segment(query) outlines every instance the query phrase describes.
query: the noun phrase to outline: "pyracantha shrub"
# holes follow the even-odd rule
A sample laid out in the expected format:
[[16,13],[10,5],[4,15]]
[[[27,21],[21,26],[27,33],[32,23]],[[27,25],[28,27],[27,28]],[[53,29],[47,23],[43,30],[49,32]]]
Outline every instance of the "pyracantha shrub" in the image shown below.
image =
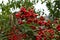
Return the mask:
[[54,40],[52,39],[60,40],[60,24],[59,19],[60,21],[59,17],[57,20],[57,18],[52,22],[51,20],[47,19],[47,20],[42,16],[41,15],[38,19],[37,16],[40,16],[38,14],[34,12],[34,9],[30,8],[26,9],[25,7],[21,7],[19,12],[15,13],[15,17],[14,15],[15,19],[15,23],[13,27],[12,25],[11,31],[8,33],[11,34],[7,36],[8,40],[24,40],[22,39],[27,40]]

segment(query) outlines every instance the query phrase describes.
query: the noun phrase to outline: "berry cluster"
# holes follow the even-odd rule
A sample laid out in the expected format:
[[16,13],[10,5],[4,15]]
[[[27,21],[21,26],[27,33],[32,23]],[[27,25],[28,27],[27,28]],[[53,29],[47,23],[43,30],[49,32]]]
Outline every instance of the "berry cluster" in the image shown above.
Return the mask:
[[[26,9],[25,7],[21,7],[19,12],[15,14],[16,20],[17,22],[15,23],[17,23],[19,27],[15,26],[13,26],[10,33],[11,35],[8,36],[8,39],[11,40],[23,40],[21,39],[28,40],[26,39],[31,40],[49,40],[56,39],[56,40],[60,39],[60,33],[59,35],[60,27],[59,21],[60,19],[58,19],[56,18],[53,22],[50,20],[49,19],[47,20],[42,16],[41,15],[38,19],[37,16],[40,16],[38,14],[33,11],[35,10],[30,8]],[[29,28],[30,29],[25,29],[25,28]],[[24,30],[24,31],[22,30],[23,28]],[[34,36],[35,39],[33,39]],[[25,31],[25,30],[26,30],[27,31]]]

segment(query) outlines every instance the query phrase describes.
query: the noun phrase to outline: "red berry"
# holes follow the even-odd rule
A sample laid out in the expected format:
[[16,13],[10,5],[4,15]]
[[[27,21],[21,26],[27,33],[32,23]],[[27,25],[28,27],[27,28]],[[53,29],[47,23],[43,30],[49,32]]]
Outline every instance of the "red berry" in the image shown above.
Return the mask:
[[20,18],[20,14],[18,13],[17,12],[15,16],[17,17],[15,18]]
[[60,30],[60,23],[56,28],[59,32]]
[[20,10],[22,12],[26,12],[26,8],[25,7],[21,7]]
[[34,23],[38,23],[38,19],[34,19]]
[[45,38],[44,36],[44,40],[47,40],[46,36]]
[[40,20],[44,21],[46,19],[42,16],[40,16]]
[[46,30],[52,35],[54,35],[54,31],[55,30],[51,29]]
[[41,25],[42,25],[43,21],[38,21],[38,24]]
[[22,20],[20,20],[19,19],[18,24],[22,25],[20,24],[23,24]]
[[33,21],[31,20],[33,19],[29,18],[26,23],[29,24]]
[[42,40],[42,38],[39,34],[37,37],[36,35],[36,40]]
[[34,26],[30,26],[31,29],[35,30],[37,28]]
[[26,38],[27,36],[27,34],[23,34],[23,38]]

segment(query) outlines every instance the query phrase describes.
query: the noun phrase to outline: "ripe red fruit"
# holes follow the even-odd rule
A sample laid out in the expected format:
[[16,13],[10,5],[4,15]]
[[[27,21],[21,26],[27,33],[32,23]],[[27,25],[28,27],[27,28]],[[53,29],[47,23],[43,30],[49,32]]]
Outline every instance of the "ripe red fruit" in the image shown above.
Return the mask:
[[27,34],[23,34],[23,38],[26,38],[27,36]]
[[18,24],[22,25],[20,24],[23,24],[22,20],[20,20],[19,19]]
[[21,15],[20,18],[23,19],[25,18],[25,15]]
[[55,30],[51,29],[46,30],[52,35],[54,35],[54,31]]
[[45,34],[41,31],[37,33],[40,35],[42,35]]
[[50,26],[50,23],[46,22],[45,25],[46,26]]
[[60,30],[60,23],[56,28],[59,32]]
[[34,23],[38,23],[38,19],[34,19]]
[[46,19],[42,16],[40,16],[40,20],[44,21]]
[[39,35],[37,35],[36,38],[36,40],[42,40],[42,37]]
[[31,20],[33,19],[29,18],[26,23],[29,24],[33,21]]
[[36,18],[37,14],[33,13],[32,14],[31,18],[32,16],[32,18]]
[[36,40],[40,40],[39,36],[36,36]]
[[42,26],[43,25],[43,21],[38,21],[38,24]]
[[30,17],[32,14],[30,12],[26,12],[24,13],[25,17]]
[[35,30],[37,28],[34,26],[30,26],[31,29]]
[[26,12],[26,8],[25,7],[21,7],[20,10],[22,12]]
[[13,35],[13,40],[18,40],[18,38],[16,34]]
[[20,14],[18,13],[15,14],[16,18],[20,18]]

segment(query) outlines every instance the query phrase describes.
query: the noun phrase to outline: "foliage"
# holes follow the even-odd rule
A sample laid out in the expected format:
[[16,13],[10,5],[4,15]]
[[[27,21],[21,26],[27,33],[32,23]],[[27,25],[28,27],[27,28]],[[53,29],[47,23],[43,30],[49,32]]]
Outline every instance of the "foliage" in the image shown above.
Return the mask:
[[[10,31],[12,25],[10,25],[10,23],[12,20],[12,18],[10,17],[12,13],[11,9],[14,10],[16,10],[18,7],[20,9],[21,6],[25,6],[26,8],[31,7],[32,7],[35,2],[33,2],[35,1],[31,2],[28,0],[23,1],[25,0],[16,0],[18,1],[14,0],[8,0],[8,3],[5,5],[3,1],[2,2],[0,5],[0,9],[3,11],[0,13],[0,40],[5,40],[5,37],[4,35],[6,35],[6,33]],[[2,37],[3,35],[4,37]],[[13,24],[13,23],[12,22],[12,24]]]
[[12,16],[16,17],[13,19],[15,20],[13,26],[11,28],[10,32],[5,35],[9,35],[7,36],[6,36],[8,40],[59,40],[60,36],[60,19],[59,18],[55,18],[53,22],[49,19],[47,20],[42,16],[41,15],[38,19],[37,16],[39,16],[37,13],[36,14],[32,8],[29,8],[28,10],[23,6],[21,7],[19,12],[15,13],[16,14]]
[[[39,0],[33,0],[32,2],[30,0],[18,0],[16,1],[16,0],[12,0],[10,1],[10,0],[8,0],[8,3],[6,5],[4,4],[3,0],[2,3],[0,4],[0,8],[2,11],[0,15],[0,40],[9,40],[10,38],[11,40],[18,40],[19,39],[20,40],[24,39],[24,40],[39,40],[41,38],[41,39],[46,39],[49,40],[52,39],[52,40],[59,40],[60,37],[60,32],[59,31],[60,31],[60,21],[59,21],[60,20],[59,17],[60,17],[60,6],[59,6],[60,5],[60,0],[54,0],[52,4],[50,0],[46,0],[46,5],[48,7],[48,9],[50,11],[50,15],[49,16],[56,20],[53,20],[54,22],[52,22],[50,23],[50,21],[48,20],[49,21],[45,20],[45,18],[42,16],[39,18],[36,17],[39,16],[40,13],[40,11],[38,12],[36,12],[33,6],[35,3],[37,3]],[[15,9],[19,8],[20,10],[17,13],[12,13],[11,8],[12,10],[15,10]],[[47,31],[48,34],[46,35],[45,31]],[[41,37],[41,35],[40,34],[42,34],[44,37]],[[20,15],[20,12],[21,12],[21,15]],[[55,19],[55,18],[58,18],[58,19]],[[31,10],[29,11],[29,9]],[[42,34],[42,32],[44,33]],[[45,34],[44,36],[43,34]],[[44,3],[45,1],[44,2],[42,1]],[[53,5],[53,4],[55,4]],[[24,13],[26,13],[24,14]],[[22,15],[24,15],[22,16]],[[20,17],[22,17],[20,18]],[[45,22],[45,21],[47,21]],[[34,22],[36,22],[34,23]],[[40,28],[40,27],[42,27]],[[52,32],[54,32],[52,33]],[[53,37],[53,36],[55,36]],[[32,12],[32,13],[31,12]],[[30,14],[31,13],[31,14]],[[52,20],[52,19],[51,20]],[[33,21],[32,20],[33,20]],[[41,29],[42,28],[42,29]],[[54,33],[54,34],[53,33]],[[51,34],[51,35],[50,35]],[[53,35],[52,35],[53,34]],[[13,38],[12,38],[13,37]]]
[[52,0],[49,1],[47,0],[43,1],[42,2],[42,3],[46,2],[46,5],[50,13],[49,16],[53,18],[52,19],[56,18],[60,18],[60,5],[59,7],[60,3],[60,0],[55,0],[52,2],[51,3]]

